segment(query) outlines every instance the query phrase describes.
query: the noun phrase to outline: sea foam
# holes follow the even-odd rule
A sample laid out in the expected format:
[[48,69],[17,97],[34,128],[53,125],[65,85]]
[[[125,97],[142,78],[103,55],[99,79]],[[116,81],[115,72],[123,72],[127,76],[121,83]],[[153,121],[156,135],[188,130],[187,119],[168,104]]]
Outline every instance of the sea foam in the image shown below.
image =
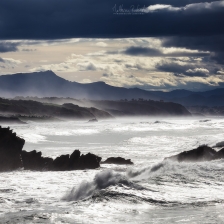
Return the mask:
[[115,172],[111,170],[105,170],[95,175],[93,181],[84,181],[77,187],[75,187],[62,198],[63,200],[70,201],[76,201],[81,200],[87,198],[91,196],[96,192],[111,186],[117,185],[119,184],[127,186],[131,188],[138,189],[143,189],[141,186],[134,183],[129,180],[126,176]]

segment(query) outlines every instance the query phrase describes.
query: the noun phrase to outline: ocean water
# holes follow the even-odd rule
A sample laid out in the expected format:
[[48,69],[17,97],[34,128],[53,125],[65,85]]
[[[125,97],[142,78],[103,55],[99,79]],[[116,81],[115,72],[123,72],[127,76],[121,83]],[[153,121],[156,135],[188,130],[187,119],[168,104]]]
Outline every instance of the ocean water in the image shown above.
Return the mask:
[[79,149],[84,154],[90,152],[100,156],[104,159],[113,156],[119,156],[130,159],[135,163],[131,166],[119,165],[101,165],[101,168],[94,170],[73,171],[65,172],[39,172],[19,170],[19,171],[0,173],[0,223],[111,223],[220,223],[224,223],[224,159],[210,162],[190,163],[181,163],[164,161],[164,158],[178,153],[182,151],[195,148],[202,144],[213,146],[219,142],[224,141],[224,118],[187,119],[167,118],[130,118],[128,119],[116,119],[91,123],[83,121],[71,121],[51,123],[38,123],[30,121],[25,125],[16,125],[10,126],[17,134],[27,140],[24,149],[28,151],[33,150],[42,151],[44,156],[50,156],[54,158],[59,155],[72,153],[75,149]]

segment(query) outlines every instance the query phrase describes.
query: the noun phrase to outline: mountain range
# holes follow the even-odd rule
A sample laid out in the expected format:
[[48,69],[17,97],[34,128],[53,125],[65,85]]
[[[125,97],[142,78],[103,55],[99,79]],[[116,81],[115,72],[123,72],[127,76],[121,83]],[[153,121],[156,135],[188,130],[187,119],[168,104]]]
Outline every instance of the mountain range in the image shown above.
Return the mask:
[[18,96],[27,96],[50,97],[69,97],[78,99],[82,99],[84,98],[94,100],[129,100],[133,99],[162,100],[166,102],[173,102],[181,104],[185,106],[224,106],[224,88],[220,88],[208,91],[200,92],[195,92],[187,90],[174,90],[169,92],[157,91],[148,91],[137,88],[128,88],[111,86],[103,82],[95,82],[86,84],[68,81],[58,76],[53,71],[43,71],[45,72],[24,73],[20,73],[9,75],[4,75],[0,76],[0,97],[12,98]]

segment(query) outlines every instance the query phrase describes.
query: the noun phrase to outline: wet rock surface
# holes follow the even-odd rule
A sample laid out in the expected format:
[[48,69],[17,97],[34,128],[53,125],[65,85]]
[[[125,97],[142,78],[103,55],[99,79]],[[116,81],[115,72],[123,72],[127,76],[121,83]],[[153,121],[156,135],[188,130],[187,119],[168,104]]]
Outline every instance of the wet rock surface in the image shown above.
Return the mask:
[[54,159],[47,157],[43,157],[41,152],[38,152],[35,150],[29,152],[25,151],[21,151],[25,143],[25,140],[19,137],[9,128],[4,128],[0,127],[0,172],[9,171],[20,169],[40,171],[65,171],[83,169],[95,169],[101,166],[100,165],[101,157],[95,155],[91,153],[85,155],[81,155],[81,153],[79,150],[75,150],[71,155],[67,154],[68,155],[61,155]]
[[24,167],[24,169],[28,170],[49,171],[68,171],[72,170],[89,169],[95,169],[99,167],[100,167],[100,165],[101,157],[99,157],[93,154],[89,153],[85,155],[81,155],[81,153],[79,150],[75,150],[71,155],[67,154],[65,155],[61,155],[54,159],[47,157],[42,157],[41,152],[36,152],[35,150],[30,152],[22,151],[22,156]]
[[129,159],[125,159],[121,157],[109,157],[109,158],[102,162],[102,164],[116,164],[123,165],[128,164],[126,165],[131,165],[134,163]]
[[210,147],[205,145],[201,146],[200,146],[197,148],[189,151],[185,151],[173,156],[165,158],[165,160],[167,159],[180,162],[192,162],[209,161],[219,159],[223,159],[224,157],[224,148],[217,152],[217,151]]
[[30,152],[24,151],[23,150],[21,154],[23,163],[23,168],[26,170],[50,170],[52,166],[53,160],[52,158],[46,157],[42,157],[42,153],[40,152],[36,152],[36,150]]
[[21,157],[21,153],[25,140],[19,137],[9,128],[2,128],[0,125],[0,171],[9,171],[21,168],[23,167],[23,165]]

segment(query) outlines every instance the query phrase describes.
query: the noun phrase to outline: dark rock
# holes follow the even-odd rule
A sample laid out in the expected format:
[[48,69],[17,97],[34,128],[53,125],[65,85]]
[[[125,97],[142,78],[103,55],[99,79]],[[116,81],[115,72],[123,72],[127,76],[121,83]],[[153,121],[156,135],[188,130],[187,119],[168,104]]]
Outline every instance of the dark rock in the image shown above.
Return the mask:
[[90,169],[94,169],[99,167],[100,165],[101,157],[99,157],[93,154],[89,153],[86,155],[81,155],[80,151],[79,150],[75,150],[71,155],[67,154],[68,155],[62,155],[58,157],[54,160],[51,158],[46,157],[42,157],[42,153],[40,152],[36,152],[35,150],[30,152],[22,151],[22,156],[24,169],[28,170],[49,171],[67,171],[71,170]]
[[22,151],[21,156],[22,156],[23,166],[25,170],[36,170],[40,171],[44,170],[48,170],[52,169],[52,167],[53,159],[51,158],[46,157],[42,157],[42,153],[40,152],[36,152],[36,150],[29,152],[25,151]]
[[10,171],[15,170],[20,168],[24,168],[26,170],[47,171],[63,171],[83,169],[94,169],[100,167],[101,158],[93,154],[89,153],[85,155],[81,155],[80,151],[76,150],[70,155],[62,155],[58,157],[54,160],[51,158],[46,157],[42,157],[42,153],[35,150],[28,152],[22,150],[25,140],[19,137],[8,128],[2,128],[0,125],[0,172],[5,171]]
[[72,170],[77,169],[78,165],[78,162],[81,154],[79,150],[75,150],[70,156],[69,163],[69,169]]
[[23,165],[21,157],[21,153],[25,140],[19,137],[8,128],[2,128],[0,125],[0,171],[10,171],[18,169],[23,167]]
[[75,167],[78,169],[95,169],[100,167],[100,162],[102,158],[90,153],[89,153],[85,155],[81,155],[78,161],[78,165]]
[[215,158],[216,159],[223,159],[224,157],[224,148],[221,149],[221,150],[216,153]]
[[217,152],[215,150],[210,147],[203,145],[204,146],[200,146],[197,148],[189,151],[185,151],[179,154],[166,158],[164,159],[168,159],[180,162],[191,162],[206,161],[210,161],[218,158],[216,156]]
[[123,165],[128,164],[126,165],[131,165],[134,163],[129,159],[125,159],[121,157],[111,157],[107,159],[103,162],[101,163],[104,164],[118,164]]
[[198,122],[204,122],[202,123],[207,122],[211,121],[212,120],[207,120],[209,119],[205,120],[201,120]]
[[69,170],[69,154],[65,155],[62,155],[56,158],[53,162],[53,170],[58,171],[64,171]]
[[70,156],[68,155],[61,155],[61,156],[56,158],[53,162],[53,166],[52,169],[56,171],[74,170],[87,169],[94,169],[100,167],[100,165],[101,157],[99,157],[93,154],[89,153],[85,155],[81,155],[80,151],[79,150],[75,150]]
[[91,119],[87,122],[98,122],[98,121],[95,117],[94,119]]
[[223,147],[224,145],[224,141],[220,141],[222,142],[218,142],[215,146],[216,147]]

